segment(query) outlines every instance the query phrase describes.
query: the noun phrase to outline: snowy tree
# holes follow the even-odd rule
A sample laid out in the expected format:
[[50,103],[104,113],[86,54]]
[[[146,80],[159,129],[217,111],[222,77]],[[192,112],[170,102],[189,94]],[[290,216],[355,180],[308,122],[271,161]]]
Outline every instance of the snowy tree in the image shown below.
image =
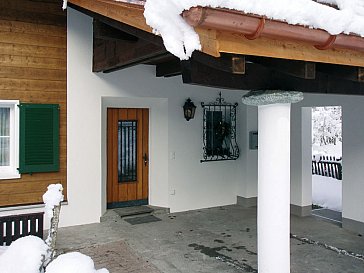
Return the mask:
[[322,146],[330,144],[336,145],[338,142],[342,142],[342,112],[340,106],[333,106],[329,107],[313,107],[312,110],[312,145]]

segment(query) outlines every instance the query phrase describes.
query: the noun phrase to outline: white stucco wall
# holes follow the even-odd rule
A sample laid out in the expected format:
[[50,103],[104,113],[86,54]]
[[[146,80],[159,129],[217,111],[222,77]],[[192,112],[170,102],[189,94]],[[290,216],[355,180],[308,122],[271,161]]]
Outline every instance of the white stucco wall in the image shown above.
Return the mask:
[[257,107],[251,106],[246,106],[243,117],[245,119],[241,121],[241,129],[239,133],[242,145],[241,158],[241,167],[237,171],[237,180],[242,183],[238,183],[237,196],[240,196],[246,198],[256,197],[257,195],[258,163],[258,150],[249,150],[249,131],[258,131],[258,122]]
[[[291,202],[297,205],[304,206],[311,205],[311,181],[307,173],[311,173],[311,153],[304,152],[300,157],[300,150],[312,149],[309,141],[311,137],[307,132],[302,134],[302,128],[306,128],[307,124],[302,124],[302,120],[309,119],[301,115],[301,113],[307,111],[304,107],[321,106],[342,106],[343,161],[343,217],[364,223],[364,200],[363,196],[364,188],[363,174],[364,164],[364,128],[363,124],[364,108],[364,96],[327,95],[305,94],[305,99],[300,103],[292,107],[292,121],[291,154],[292,158],[291,165],[291,184],[292,188],[291,193]],[[307,169],[301,173],[301,166]],[[303,148],[302,144],[307,146]]]
[[[237,170],[241,169],[245,156],[236,161],[199,163],[202,156],[202,109],[199,103],[214,101],[220,90],[183,84],[181,77],[165,78],[155,78],[155,67],[141,65],[131,68],[107,74],[91,72],[92,62],[92,19],[72,9],[68,9],[68,125],[68,205],[63,207],[60,226],[97,222],[105,210],[106,202],[106,107],[137,107],[150,108],[150,172],[149,181],[150,185],[149,200],[151,205],[169,207],[172,212],[236,203],[237,188],[243,183],[245,178],[237,174]],[[223,96],[228,102],[239,102],[238,113],[238,120],[243,120],[246,107],[240,103],[243,91],[224,91]],[[182,106],[189,96],[197,106],[195,119],[188,122],[183,118]],[[246,130],[239,122],[238,131]],[[246,145],[238,139],[239,146]]]

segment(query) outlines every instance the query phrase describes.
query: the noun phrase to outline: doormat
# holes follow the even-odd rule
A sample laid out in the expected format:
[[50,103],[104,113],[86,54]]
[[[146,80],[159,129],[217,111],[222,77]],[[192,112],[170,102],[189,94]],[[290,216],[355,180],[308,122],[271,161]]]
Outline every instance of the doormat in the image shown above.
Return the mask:
[[131,216],[135,216],[141,214],[146,214],[151,213],[155,210],[151,208],[146,206],[132,206],[134,207],[131,207],[117,208],[113,210],[121,217]]
[[153,215],[149,215],[147,216],[137,217],[124,219],[124,220],[132,225],[134,225],[148,223],[154,222],[161,221],[161,219]]

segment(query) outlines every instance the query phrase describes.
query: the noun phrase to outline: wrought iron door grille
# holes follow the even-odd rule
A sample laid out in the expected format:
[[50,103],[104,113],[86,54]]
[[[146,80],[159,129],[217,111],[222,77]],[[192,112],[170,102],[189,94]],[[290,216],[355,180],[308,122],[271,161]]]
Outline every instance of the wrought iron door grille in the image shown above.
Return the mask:
[[236,140],[236,110],[238,103],[233,104],[225,102],[224,98],[221,97],[221,91],[215,102],[212,102],[208,104],[201,103],[203,110],[203,158],[200,162],[230,160],[236,160],[239,156],[239,149]]
[[124,121],[122,120],[118,122],[118,183],[127,182],[132,182],[137,181],[137,121],[129,121],[131,120]]

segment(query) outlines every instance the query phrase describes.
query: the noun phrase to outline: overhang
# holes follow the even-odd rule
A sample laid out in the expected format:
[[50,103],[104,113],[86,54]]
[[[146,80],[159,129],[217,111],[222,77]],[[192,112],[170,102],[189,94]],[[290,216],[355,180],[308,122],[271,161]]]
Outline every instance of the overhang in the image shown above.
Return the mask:
[[144,15],[144,0],[68,0],[69,6],[94,18],[93,35],[93,64],[92,71],[108,73],[139,64],[154,65],[156,69],[156,77],[169,77],[182,75],[182,83],[241,90],[268,89],[297,90],[303,92],[364,95],[364,38],[354,35],[339,34],[334,36],[325,31],[287,23],[237,11],[204,7],[194,7],[183,12],[181,16],[198,33],[202,48],[201,52],[195,51],[189,60],[182,61],[167,51],[160,36],[154,34],[152,29],[147,25]]
[[[360,67],[364,66],[364,38],[354,35],[341,34],[337,35],[330,35],[327,31],[296,25],[290,25],[284,22],[272,20],[259,16],[226,9],[218,9],[206,7],[196,7],[182,13],[188,23],[193,26],[199,35],[202,47],[202,52],[217,57],[222,53],[228,53],[269,57],[286,59],[356,66]],[[152,29],[147,25],[143,14],[145,0],[69,0],[68,4],[75,5],[147,32],[152,33]]]

